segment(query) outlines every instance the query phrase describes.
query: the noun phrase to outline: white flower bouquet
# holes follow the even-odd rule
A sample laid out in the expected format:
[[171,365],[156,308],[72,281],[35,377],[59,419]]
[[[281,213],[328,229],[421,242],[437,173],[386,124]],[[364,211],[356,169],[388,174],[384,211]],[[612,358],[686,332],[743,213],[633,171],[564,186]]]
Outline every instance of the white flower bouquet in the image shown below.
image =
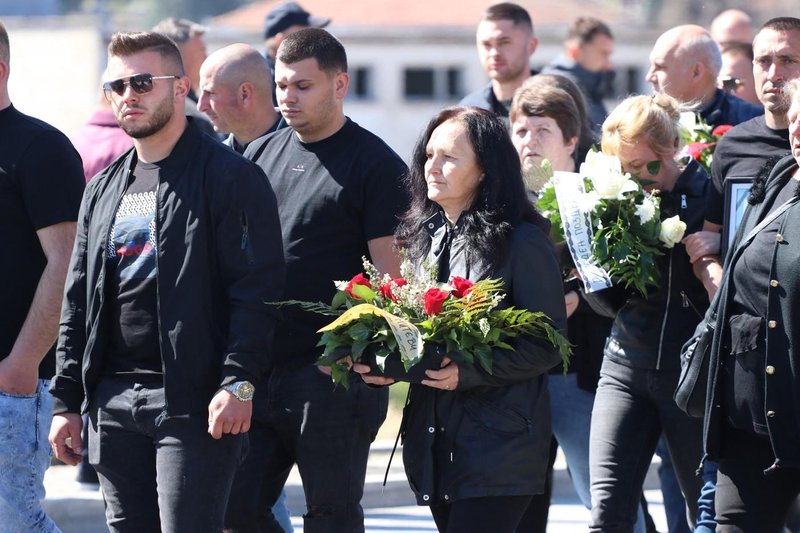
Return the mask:
[[[634,287],[645,295],[648,286],[658,286],[656,258],[682,239],[687,225],[676,216],[661,221],[660,198],[657,190],[645,191],[640,182],[628,173],[623,173],[619,159],[601,152],[590,151],[581,167],[571,186],[571,190],[563,189],[558,194],[555,179],[550,181],[541,192],[536,206],[552,223],[551,235],[555,241],[565,241],[565,235],[562,220],[565,214],[559,203],[564,194],[570,194],[570,201],[580,213],[568,215],[571,220],[578,214],[588,220],[591,259],[612,279],[629,287]],[[575,259],[575,246],[570,243],[570,250]],[[576,264],[580,272],[580,262],[576,259]]]

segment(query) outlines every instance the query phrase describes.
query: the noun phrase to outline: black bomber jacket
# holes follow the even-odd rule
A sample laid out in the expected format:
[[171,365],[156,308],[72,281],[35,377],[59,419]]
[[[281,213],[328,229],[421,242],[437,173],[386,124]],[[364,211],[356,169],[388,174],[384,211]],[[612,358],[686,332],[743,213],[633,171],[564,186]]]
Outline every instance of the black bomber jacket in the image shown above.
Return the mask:
[[[244,379],[256,383],[268,368],[272,337],[277,315],[263,302],[277,300],[282,292],[285,268],[276,199],[261,169],[200,131],[191,121],[161,168],[156,202],[158,331],[166,399],[166,415],[175,416],[206,413],[211,399],[220,386]],[[51,385],[55,413],[85,412],[102,372],[103,359],[110,329],[105,304],[106,265],[105,254],[111,224],[137,158],[133,148],[88,183],[81,206],[76,239],[66,283],[56,355],[56,374]]]
[[[661,370],[676,370],[680,368],[680,354],[683,343],[689,338],[708,307],[708,296],[702,284],[695,276],[684,245],[679,243],[667,250],[656,261],[659,272],[659,286],[643,296],[637,291],[618,286],[587,295],[587,300],[597,312],[615,318],[605,351],[605,356],[627,367]],[[704,219],[706,194],[710,185],[708,174],[692,159],[682,173],[672,191],[662,193],[662,218],[677,214],[687,226],[685,236],[701,230]]]

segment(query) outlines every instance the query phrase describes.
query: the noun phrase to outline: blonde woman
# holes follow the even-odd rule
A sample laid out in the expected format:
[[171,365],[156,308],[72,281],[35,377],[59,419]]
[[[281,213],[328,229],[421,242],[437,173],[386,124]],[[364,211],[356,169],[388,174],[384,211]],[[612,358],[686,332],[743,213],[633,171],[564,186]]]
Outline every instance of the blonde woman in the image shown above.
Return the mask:
[[[702,457],[700,420],[687,417],[674,405],[673,394],[680,371],[680,349],[700,320],[708,304],[706,292],[694,274],[684,246],[679,243],[657,259],[660,284],[645,296],[618,286],[596,294],[591,299],[595,308],[615,318],[606,346],[592,416],[590,447],[592,518],[590,532],[632,532],[643,483],[660,435],[664,434],[681,489],[690,508],[690,516],[695,517],[701,481],[694,473]],[[678,102],[666,95],[629,97],[612,112],[603,125],[601,145],[603,152],[619,157],[623,170],[639,176],[648,189],[660,190],[662,217],[677,215],[687,224],[687,235],[702,228],[708,177],[695,161],[681,162],[676,159],[680,147]]]

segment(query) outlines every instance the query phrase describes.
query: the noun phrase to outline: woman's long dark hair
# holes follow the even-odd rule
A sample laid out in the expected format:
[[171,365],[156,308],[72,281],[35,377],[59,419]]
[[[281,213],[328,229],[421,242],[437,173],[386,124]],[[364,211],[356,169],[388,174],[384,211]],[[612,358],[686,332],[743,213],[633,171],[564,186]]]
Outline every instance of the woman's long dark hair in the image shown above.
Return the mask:
[[430,238],[422,223],[439,211],[440,207],[427,196],[428,188],[424,169],[426,161],[426,147],[434,130],[447,120],[458,120],[465,125],[477,163],[484,175],[472,205],[462,213],[459,222],[460,232],[467,239],[467,248],[472,255],[470,259],[491,267],[499,266],[506,257],[508,250],[508,234],[513,227],[522,221],[528,221],[538,225],[547,231],[548,222],[536,212],[526,192],[521,173],[519,157],[511,141],[506,124],[492,112],[478,108],[457,106],[447,108],[438,113],[429,123],[415,146],[409,171],[405,179],[411,199],[410,207],[403,215],[396,233],[397,246],[404,248],[409,259],[416,262],[426,256],[430,247]]

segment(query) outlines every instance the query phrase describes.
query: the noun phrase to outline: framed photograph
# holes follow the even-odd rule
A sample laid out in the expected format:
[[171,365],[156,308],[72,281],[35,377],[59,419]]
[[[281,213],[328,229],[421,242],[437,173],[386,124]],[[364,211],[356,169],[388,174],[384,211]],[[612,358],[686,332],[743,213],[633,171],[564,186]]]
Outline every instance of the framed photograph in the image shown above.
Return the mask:
[[754,178],[748,177],[733,177],[725,179],[724,184],[724,210],[723,227],[721,241],[721,258],[725,258],[727,252],[731,245],[743,215],[748,205],[747,202],[748,195]]

